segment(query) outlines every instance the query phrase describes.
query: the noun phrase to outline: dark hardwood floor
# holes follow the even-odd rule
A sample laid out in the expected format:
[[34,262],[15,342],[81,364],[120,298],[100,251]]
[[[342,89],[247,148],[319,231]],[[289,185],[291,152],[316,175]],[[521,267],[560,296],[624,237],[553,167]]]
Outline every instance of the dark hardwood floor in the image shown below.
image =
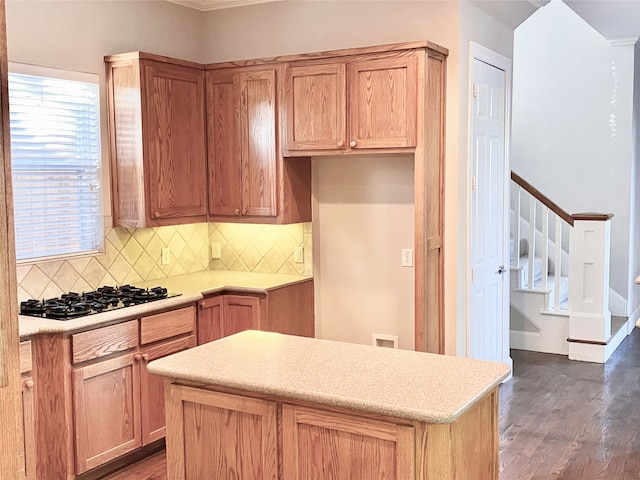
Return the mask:
[[543,479],[584,480],[640,480],[640,330],[636,328],[617,350],[606,365],[572,361],[563,356],[512,350],[514,365],[514,379],[500,387],[500,478],[507,480]]
[[[513,350],[514,377],[500,388],[500,480],[640,480],[640,329],[635,329],[605,365],[571,361],[563,356]],[[103,480],[166,480],[164,451],[106,478]]]

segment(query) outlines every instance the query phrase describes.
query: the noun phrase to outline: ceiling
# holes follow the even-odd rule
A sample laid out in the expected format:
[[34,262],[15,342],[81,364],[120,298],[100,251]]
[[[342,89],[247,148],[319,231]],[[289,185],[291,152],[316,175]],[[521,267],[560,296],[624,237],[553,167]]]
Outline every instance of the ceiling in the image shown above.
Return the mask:
[[[597,31],[612,42],[619,40],[628,42],[632,39],[640,37],[640,0],[562,0]],[[551,0],[469,0],[505,24],[515,28],[539,8],[547,4]],[[243,6],[282,0],[167,0],[202,11],[206,11]]]

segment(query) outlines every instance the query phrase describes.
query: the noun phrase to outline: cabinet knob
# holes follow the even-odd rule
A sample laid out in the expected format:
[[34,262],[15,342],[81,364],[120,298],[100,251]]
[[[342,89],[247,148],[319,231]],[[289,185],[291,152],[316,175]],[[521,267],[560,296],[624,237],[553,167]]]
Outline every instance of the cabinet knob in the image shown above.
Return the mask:
[[357,146],[357,142],[354,140],[353,140],[350,142],[350,146],[353,148]]
[[340,149],[341,148],[344,146],[344,143],[341,139],[340,141],[338,141],[337,145]]
[[139,362],[141,358],[140,354],[135,354],[133,357],[133,358],[135,362]]
[[149,360],[149,355],[145,353],[146,354],[142,354],[142,359],[144,362],[148,362]]
[[152,217],[154,218],[158,218],[160,217],[160,213],[156,211],[157,212],[153,212]]
[[200,301],[199,304],[199,305],[201,308],[205,308],[206,306],[205,302],[204,301]]
[[32,389],[34,386],[34,381],[30,379],[24,382],[24,387],[27,389]]
[[235,209],[234,212],[235,215],[240,215],[240,209]]
[[242,215],[247,215],[247,209],[243,209],[242,211]]

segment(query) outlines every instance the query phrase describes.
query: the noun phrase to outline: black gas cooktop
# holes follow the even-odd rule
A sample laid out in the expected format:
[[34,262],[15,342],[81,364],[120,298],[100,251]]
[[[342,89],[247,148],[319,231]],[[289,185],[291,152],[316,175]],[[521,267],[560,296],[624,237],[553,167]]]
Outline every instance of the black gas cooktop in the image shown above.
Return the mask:
[[31,299],[20,303],[20,314],[37,317],[60,320],[66,320],[103,312],[160,300],[180,295],[168,293],[166,288],[156,287],[148,289],[140,288],[129,285],[119,286],[120,287],[104,286],[94,291],[81,293],[70,292],[55,298],[44,300]]

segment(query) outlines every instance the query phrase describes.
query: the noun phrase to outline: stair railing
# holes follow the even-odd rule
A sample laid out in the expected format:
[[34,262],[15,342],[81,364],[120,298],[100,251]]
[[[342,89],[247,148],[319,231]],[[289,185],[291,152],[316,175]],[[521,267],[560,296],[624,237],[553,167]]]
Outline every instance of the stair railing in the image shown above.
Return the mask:
[[[512,267],[521,268],[521,239],[526,238],[527,253],[526,278],[518,274],[518,289],[550,291],[552,300],[546,313],[569,315],[569,358],[592,360],[597,357],[590,348],[607,346],[611,336],[611,315],[609,308],[610,225],[613,214],[605,213],[591,213],[569,214],[516,173],[511,172],[512,186],[512,209],[511,236],[514,240],[514,251]],[[535,256],[540,258],[540,281],[537,280]],[[564,282],[567,295],[567,304],[563,304],[561,297]],[[549,285],[549,266],[553,267],[553,284]],[[524,204],[528,204],[528,209],[523,209]],[[567,283],[563,281],[566,272]]]
[[[517,174],[511,171],[512,187],[512,208],[511,237],[514,242],[514,253],[511,266],[517,268],[523,267],[527,277],[519,275],[517,288],[534,291],[550,291],[553,300],[545,313],[568,314],[568,305],[562,302],[563,276],[567,279],[569,267],[568,263],[569,251],[569,234],[574,222],[572,215],[568,213]],[[521,265],[523,243],[521,239],[526,239],[527,255],[527,265]],[[553,268],[553,282],[549,282],[550,268]],[[540,260],[539,272],[537,271],[536,258]]]

